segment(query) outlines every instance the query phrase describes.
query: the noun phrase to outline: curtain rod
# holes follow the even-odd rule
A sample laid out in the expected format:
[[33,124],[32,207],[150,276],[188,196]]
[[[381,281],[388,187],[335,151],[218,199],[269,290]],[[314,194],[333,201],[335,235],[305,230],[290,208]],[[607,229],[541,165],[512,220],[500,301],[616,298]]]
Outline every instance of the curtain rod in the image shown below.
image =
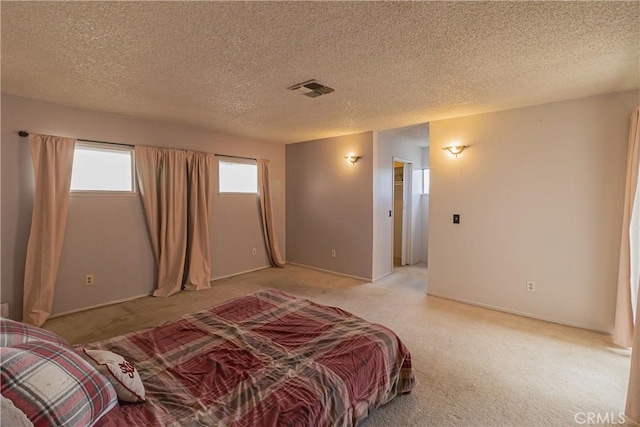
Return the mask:
[[257,161],[257,159],[256,158],[240,156],[231,155],[219,154],[216,153],[215,156],[217,157],[221,157],[234,158],[252,160]]
[[[78,138],[78,140],[82,141],[99,143],[131,147],[135,147],[134,145],[103,141],[83,139]],[[257,158],[239,156],[220,154],[215,153],[215,156],[220,157],[234,158],[252,160],[257,161]],[[28,137],[30,133],[24,130],[20,130],[17,134],[21,137]]]
[[[134,148],[134,145],[129,144],[110,142],[106,141],[92,140],[79,138],[75,138],[79,141],[92,142],[97,143],[114,145],[130,147]],[[27,137],[29,136],[29,132],[23,130],[20,130],[17,134],[21,137]]]

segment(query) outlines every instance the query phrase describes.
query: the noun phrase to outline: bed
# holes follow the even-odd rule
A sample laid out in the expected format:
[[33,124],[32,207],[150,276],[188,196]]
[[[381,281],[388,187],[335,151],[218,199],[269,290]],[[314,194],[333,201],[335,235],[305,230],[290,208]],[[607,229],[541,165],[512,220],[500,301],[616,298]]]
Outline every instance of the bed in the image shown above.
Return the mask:
[[144,399],[139,403],[119,403],[94,422],[96,426],[178,426],[201,425],[246,426],[355,426],[374,410],[399,395],[410,393],[416,382],[408,350],[394,333],[386,327],[368,322],[338,308],[325,306],[275,290],[266,290],[255,294],[236,298],[206,310],[184,316],[156,327],[77,347],[74,352],[109,351],[121,356],[134,366],[144,386]]

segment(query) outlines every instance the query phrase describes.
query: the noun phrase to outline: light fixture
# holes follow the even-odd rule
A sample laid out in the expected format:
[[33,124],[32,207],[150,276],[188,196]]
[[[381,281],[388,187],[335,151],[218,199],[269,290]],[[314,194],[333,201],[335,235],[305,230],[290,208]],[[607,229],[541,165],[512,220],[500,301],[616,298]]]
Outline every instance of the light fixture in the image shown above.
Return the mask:
[[443,150],[447,150],[448,151],[456,157],[464,151],[464,149],[469,148],[469,146],[467,145],[451,145],[453,146],[448,146],[443,148]]
[[346,159],[353,164],[355,164],[358,160],[362,158],[361,156],[357,156],[351,153],[346,156],[345,155],[345,160]]

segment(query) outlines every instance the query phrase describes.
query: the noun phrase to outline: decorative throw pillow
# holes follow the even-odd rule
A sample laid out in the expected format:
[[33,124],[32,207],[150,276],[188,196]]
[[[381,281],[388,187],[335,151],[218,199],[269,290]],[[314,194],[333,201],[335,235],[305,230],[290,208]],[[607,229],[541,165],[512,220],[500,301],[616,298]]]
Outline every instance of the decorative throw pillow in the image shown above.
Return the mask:
[[145,390],[139,374],[133,364],[117,354],[106,350],[95,350],[83,349],[88,361],[112,383],[117,393],[118,398],[122,401],[136,403],[145,401]]
[[54,333],[38,327],[15,321],[5,318],[0,318],[0,347],[12,346],[18,344],[35,341],[44,341],[60,345],[71,350],[72,348],[68,342]]
[[15,406],[26,415],[35,427],[54,426],[91,426],[118,404],[116,393],[110,382],[73,351],[56,344],[42,341],[22,343],[12,347],[0,347],[1,367],[1,394],[12,401]]

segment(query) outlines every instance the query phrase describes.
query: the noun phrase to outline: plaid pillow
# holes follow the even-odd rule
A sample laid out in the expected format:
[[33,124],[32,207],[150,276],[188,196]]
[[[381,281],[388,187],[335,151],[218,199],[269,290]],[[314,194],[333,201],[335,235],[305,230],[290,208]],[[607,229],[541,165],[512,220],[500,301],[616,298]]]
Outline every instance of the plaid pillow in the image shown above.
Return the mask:
[[67,341],[53,333],[54,332],[47,331],[38,327],[19,322],[4,318],[0,318],[0,347],[12,346],[32,341],[44,341],[49,342],[63,346],[67,348],[73,349]]
[[25,343],[14,346],[0,348],[1,370],[1,394],[12,401],[16,407],[22,411],[36,427],[53,426],[91,426],[118,403],[115,389],[105,378],[74,352],[58,345],[42,341]]

